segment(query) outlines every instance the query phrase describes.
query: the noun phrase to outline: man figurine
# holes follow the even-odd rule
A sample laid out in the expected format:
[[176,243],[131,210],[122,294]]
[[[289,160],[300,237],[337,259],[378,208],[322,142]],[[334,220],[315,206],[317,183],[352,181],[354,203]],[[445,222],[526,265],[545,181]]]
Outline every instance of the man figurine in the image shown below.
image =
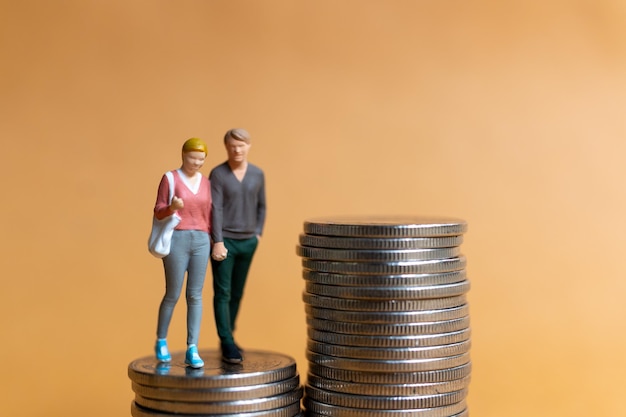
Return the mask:
[[209,175],[212,198],[212,225],[211,232],[213,244],[211,259],[214,294],[214,315],[222,353],[222,359],[229,363],[239,363],[243,361],[241,349],[235,343],[233,333],[247,276],[254,254],[263,231],[266,213],[264,174],[260,168],[248,162],[247,156],[251,145],[250,133],[243,129],[231,129],[224,135],[224,144],[227,152],[228,160],[214,168]]

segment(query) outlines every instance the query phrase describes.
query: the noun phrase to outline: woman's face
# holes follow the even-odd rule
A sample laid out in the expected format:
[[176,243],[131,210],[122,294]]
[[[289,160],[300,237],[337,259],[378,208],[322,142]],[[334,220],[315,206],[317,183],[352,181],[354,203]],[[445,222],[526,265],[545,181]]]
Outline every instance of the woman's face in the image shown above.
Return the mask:
[[182,170],[188,175],[193,175],[198,172],[203,165],[206,157],[206,153],[199,151],[192,151],[183,153],[183,161]]

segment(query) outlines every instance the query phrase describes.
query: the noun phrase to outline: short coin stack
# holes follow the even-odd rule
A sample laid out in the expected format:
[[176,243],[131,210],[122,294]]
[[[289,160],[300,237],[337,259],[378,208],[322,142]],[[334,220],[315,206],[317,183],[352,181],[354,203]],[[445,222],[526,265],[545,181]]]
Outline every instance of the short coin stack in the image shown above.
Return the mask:
[[216,417],[290,417],[301,416],[301,400],[303,393],[294,359],[288,356],[271,352],[245,350],[245,362],[235,365],[223,363],[219,351],[206,350],[199,353],[206,363],[203,368],[195,369],[184,365],[184,352],[172,353],[172,363],[158,363],[154,357],[147,357],[135,360],[129,364],[128,373],[136,399],[131,403],[131,416],[136,417],[169,417],[173,416]]
[[466,401],[471,369],[469,316],[466,294],[469,289],[465,268],[466,261],[459,248],[467,227],[464,221],[452,219],[394,217],[390,218],[330,218],[309,220],[304,222],[304,233],[300,235],[297,253],[301,256],[306,287],[303,297],[307,316],[307,357],[309,365],[303,403],[305,416],[358,417],[468,417]]

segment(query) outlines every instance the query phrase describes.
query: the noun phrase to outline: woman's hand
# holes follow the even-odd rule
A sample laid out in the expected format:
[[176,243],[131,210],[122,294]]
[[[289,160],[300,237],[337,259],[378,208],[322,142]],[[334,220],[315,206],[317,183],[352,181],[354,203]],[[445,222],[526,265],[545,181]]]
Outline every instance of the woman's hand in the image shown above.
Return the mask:
[[184,207],[184,203],[182,199],[175,196],[174,196],[170,205],[169,208],[172,211],[176,211],[183,208]]

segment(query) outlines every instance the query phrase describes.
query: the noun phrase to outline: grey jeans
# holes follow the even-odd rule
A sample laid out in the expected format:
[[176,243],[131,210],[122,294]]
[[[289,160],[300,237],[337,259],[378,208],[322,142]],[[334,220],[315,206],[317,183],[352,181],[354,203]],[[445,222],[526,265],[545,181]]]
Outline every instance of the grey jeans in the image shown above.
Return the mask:
[[159,308],[157,331],[157,338],[163,339],[167,337],[168,330],[175,306],[181,293],[186,272],[187,274],[186,298],[187,304],[187,344],[198,344],[199,333],[202,315],[202,293],[210,252],[210,246],[209,233],[195,230],[175,230],[172,237],[170,254],[163,258],[163,262],[165,274],[166,291]]

